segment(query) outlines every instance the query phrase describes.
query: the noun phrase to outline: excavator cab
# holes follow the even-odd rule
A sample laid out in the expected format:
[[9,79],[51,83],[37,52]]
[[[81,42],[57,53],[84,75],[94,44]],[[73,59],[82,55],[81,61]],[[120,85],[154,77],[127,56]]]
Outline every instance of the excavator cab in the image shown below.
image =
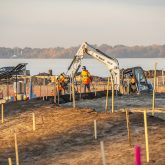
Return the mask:
[[153,90],[152,84],[147,80],[145,76],[144,71],[141,67],[132,67],[134,68],[129,68],[122,71],[121,76],[122,74],[122,83],[124,88],[126,88],[127,93],[134,93],[149,92]]

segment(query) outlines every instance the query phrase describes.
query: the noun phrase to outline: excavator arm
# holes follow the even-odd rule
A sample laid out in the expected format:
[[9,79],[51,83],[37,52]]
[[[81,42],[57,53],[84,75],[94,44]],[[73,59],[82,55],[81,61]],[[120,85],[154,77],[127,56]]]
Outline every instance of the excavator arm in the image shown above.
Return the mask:
[[81,65],[81,62],[84,57],[84,55],[88,54],[89,55],[94,58],[106,65],[109,71],[110,71],[110,75],[114,83],[117,87],[117,89],[119,89],[120,81],[120,73],[118,60],[114,58],[108,56],[99,50],[88,44],[89,43],[84,42],[80,47],[70,65],[68,68],[67,74],[74,76],[78,71]]

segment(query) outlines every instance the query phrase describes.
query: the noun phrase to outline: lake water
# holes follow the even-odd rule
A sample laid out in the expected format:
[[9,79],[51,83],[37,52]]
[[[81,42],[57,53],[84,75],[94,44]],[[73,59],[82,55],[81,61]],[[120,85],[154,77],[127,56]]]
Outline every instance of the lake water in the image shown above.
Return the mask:
[[[20,63],[28,63],[27,68],[29,70],[30,70],[31,75],[34,75],[39,73],[46,72],[50,69],[54,70],[53,71],[53,74],[59,74],[62,72],[66,73],[67,71],[67,69],[70,64],[72,60],[73,59],[0,59],[0,68],[6,66],[15,66]],[[153,69],[154,67],[154,63],[156,62],[158,63],[157,68],[160,69],[164,69],[165,71],[165,58],[120,58],[118,59],[120,67],[121,68],[127,68],[137,66],[141,66],[145,70]],[[108,72],[107,68],[103,64],[98,61],[94,59],[86,59],[82,60],[82,66],[85,65],[92,75],[103,76],[103,77],[108,75],[109,72]]]

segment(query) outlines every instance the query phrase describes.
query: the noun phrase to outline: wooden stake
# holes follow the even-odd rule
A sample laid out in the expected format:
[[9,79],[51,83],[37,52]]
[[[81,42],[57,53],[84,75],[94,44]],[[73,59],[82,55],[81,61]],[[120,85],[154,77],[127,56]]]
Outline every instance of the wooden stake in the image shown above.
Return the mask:
[[156,80],[156,71],[157,63],[155,63],[154,70],[154,83],[153,92],[152,105],[152,116],[154,116],[155,102],[155,94]]
[[56,89],[56,77],[54,75],[54,103],[56,103],[56,94],[57,96]]
[[12,161],[11,158],[8,158],[8,165],[12,165]]
[[157,76],[157,92],[159,89],[159,78]]
[[72,78],[70,76],[70,83],[69,87],[70,93],[70,102],[72,99]]
[[114,113],[114,81],[111,75],[112,88],[112,113]]
[[127,126],[128,138],[128,142],[131,147],[131,136],[130,125],[129,116],[129,112],[130,111],[126,110],[126,116]]
[[32,113],[33,126],[33,131],[37,130],[36,129],[36,122],[35,117],[35,113]]
[[4,121],[4,104],[2,102],[1,107],[1,122],[3,125]]
[[105,153],[104,148],[104,142],[102,140],[100,143],[101,149],[102,163],[104,165],[106,165]]
[[43,89],[44,87],[43,92],[43,102],[45,99],[45,77],[43,80]]
[[59,81],[57,79],[57,96],[58,100],[56,101],[58,101],[58,105],[59,105],[60,99],[59,86]]
[[73,108],[75,108],[76,107],[75,102],[75,96],[74,83],[74,76],[72,74],[72,92],[73,104]]
[[109,86],[110,80],[108,76],[107,88],[106,99],[105,111],[108,112],[108,104],[109,92]]
[[164,85],[164,70],[162,68],[162,85]]
[[148,132],[147,119],[147,113],[145,109],[144,114],[144,124],[145,132],[145,136],[146,150],[146,159],[148,163],[149,161],[149,150],[148,137]]
[[18,150],[17,137],[16,133],[14,133],[15,146],[15,150],[16,160],[16,165],[19,165],[19,157]]
[[95,119],[94,121],[94,136],[96,140],[97,138],[97,124]]

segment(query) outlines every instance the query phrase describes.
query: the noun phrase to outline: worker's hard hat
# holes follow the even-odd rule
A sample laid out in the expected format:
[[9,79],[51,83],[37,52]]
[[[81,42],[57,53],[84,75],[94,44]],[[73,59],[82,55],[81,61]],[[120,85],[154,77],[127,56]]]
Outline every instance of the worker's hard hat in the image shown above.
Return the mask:
[[86,66],[83,66],[82,69],[85,70],[86,70]]

